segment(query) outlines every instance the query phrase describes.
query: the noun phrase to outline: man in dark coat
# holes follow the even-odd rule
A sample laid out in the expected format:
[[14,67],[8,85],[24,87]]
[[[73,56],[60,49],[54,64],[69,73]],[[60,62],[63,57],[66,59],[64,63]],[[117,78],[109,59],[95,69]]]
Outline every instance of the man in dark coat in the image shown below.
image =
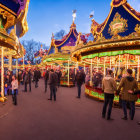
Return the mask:
[[56,93],[58,82],[58,77],[56,73],[55,73],[53,69],[52,68],[49,74],[49,78],[50,92],[50,99],[47,100],[52,100],[53,95],[54,97],[54,101],[56,101]]
[[40,71],[39,70],[35,70],[34,73],[35,86],[36,89],[38,86],[38,82],[40,78]]
[[85,73],[83,71],[79,70],[76,75],[76,79],[78,91],[78,95],[77,98],[80,98],[81,96],[81,89],[82,85],[85,81]]
[[30,69],[28,73],[29,79],[29,90],[31,93],[31,88],[32,78],[32,74]]

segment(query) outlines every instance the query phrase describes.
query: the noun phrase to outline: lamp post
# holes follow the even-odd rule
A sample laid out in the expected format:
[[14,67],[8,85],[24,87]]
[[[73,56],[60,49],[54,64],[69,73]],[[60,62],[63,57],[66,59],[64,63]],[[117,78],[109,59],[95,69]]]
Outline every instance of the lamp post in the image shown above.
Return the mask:
[[18,76],[18,59],[16,59],[16,76]]
[[12,71],[12,55],[10,53],[9,58],[9,70]]

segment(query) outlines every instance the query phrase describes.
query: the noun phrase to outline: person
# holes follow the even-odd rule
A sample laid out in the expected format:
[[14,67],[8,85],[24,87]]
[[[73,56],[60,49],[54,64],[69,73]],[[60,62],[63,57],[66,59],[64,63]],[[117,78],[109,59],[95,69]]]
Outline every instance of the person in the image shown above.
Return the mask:
[[35,86],[36,89],[38,86],[38,82],[40,78],[40,71],[36,69],[35,68],[34,74]]
[[19,87],[22,80],[22,72],[20,70],[18,73],[18,79]]
[[29,76],[28,71],[26,71],[24,76],[24,80],[25,88],[24,92],[27,92],[27,86],[29,82]]
[[44,75],[45,87],[45,94],[47,91],[47,86],[49,78],[49,71],[47,69]]
[[81,96],[81,89],[82,85],[85,81],[85,73],[83,71],[79,70],[76,75],[76,79],[78,91],[78,95],[77,98],[80,98]]
[[135,102],[136,102],[138,98],[136,97],[138,96],[133,93],[137,90],[138,90],[138,84],[136,80],[132,77],[132,71],[131,69],[127,69],[127,72],[126,77],[122,78],[122,79],[118,88],[118,91],[120,91],[122,103],[122,106],[124,115],[125,116],[121,119],[126,120],[128,119],[127,114],[127,103],[131,104],[130,105],[130,113],[129,111],[130,119],[132,120],[134,119],[135,111]]
[[94,73],[93,81],[95,89],[96,88],[101,88],[102,87],[102,83],[103,75],[100,69],[98,73],[97,71],[95,75]]
[[30,69],[28,73],[29,85],[29,90],[31,93],[31,89],[32,77],[32,73]]
[[56,93],[58,82],[58,77],[56,73],[55,73],[53,69],[51,69],[49,74],[49,78],[50,92],[50,98],[47,100],[52,100],[52,97],[54,97],[54,101],[56,101]]
[[6,75],[4,82],[4,86],[5,96],[9,95],[10,86],[11,84],[9,80],[9,75]]
[[113,72],[112,70],[108,70],[108,73],[106,77],[104,78],[103,79],[102,84],[102,88],[104,92],[104,99],[105,99],[102,112],[102,117],[104,118],[106,117],[106,113],[107,107],[109,104],[107,115],[107,120],[111,120],[111,115],[113,102],[114,98],[114,94],[117,89],[117,85],[113,77]]
[[13,104],[16,105],[17,105],[17,100],[18,86],[18,81],[16,77],[16,76],[13,75],[12,78],[12,83],[11,81],[12,89],[12,94]]

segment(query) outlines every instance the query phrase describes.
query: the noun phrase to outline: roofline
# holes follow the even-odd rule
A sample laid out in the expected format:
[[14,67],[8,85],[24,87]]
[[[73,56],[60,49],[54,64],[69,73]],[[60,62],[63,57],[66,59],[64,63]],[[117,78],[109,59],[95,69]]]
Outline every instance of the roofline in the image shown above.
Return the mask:
[[[67,38],[61,44],[57,45],[55,44],[55,42],[54,42],[55,47],[58,47],[62,45],[67,41],[73,31],[75,37],[77,38],[76,34],[74,33],[74,30],[76,30],[76,28],[71,28],[70,31],[68,34]],[[56,41],[56,40],[55,41]]]
[[[127,12],[128,12],[139,21],[140,21],[140,17],[139,19],[135,14],[132,14],[134,13],[130,11],[132,10],[130,10],[125,6],[127,5],[122,5],[125,9]],[[129,5],[131,9],[135,10],[136,11],[135,9],[134,9]],[[128,4],[128,3],[127,2],[127,4]]]
[[0,7],[4,9],[9,12],[15,16],[17,16],[17,14],[10,9],[5,6],[1,4],[0,3]]
[[[97,29],[96,32],[97,34],[101,34],[104,29],[106,25],[107,24],[112,12],[114,7],[118,7],[122,5],[125,9],[128,13],[129,11],[129,15],[130,14],[139,21],[140,21],[140,17],[139,19],[135,14],[132,14],[134,13],[130,11],[126,6],[126,4],[130,6],[130,8],[136,11],[135,9],[131,7],[129,3],[126,1],[125,5],[123,0],[120,5],[119,3],[119,6],[112,6],[112,2],[111,5],[111,9],[108,16],[105,21],[105,23],[100,31],[101,32],[97,32]],[[100,25],[102,25],[100,24],[98,25],[96,26],[98,27]],[[103,23],[104,23],[104,22],[103,21]]]

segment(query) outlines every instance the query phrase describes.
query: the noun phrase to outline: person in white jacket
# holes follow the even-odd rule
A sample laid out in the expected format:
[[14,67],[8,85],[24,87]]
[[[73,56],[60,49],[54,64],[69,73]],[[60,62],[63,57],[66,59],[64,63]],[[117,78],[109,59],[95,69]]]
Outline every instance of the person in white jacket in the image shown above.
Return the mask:
[[17,100],[18,86],[18,81],[16,77],[16,76],[13,75],[12,78],[12,83],[11,81],[12,89],[12,94],[13,104],[16,105],[17,105]]

